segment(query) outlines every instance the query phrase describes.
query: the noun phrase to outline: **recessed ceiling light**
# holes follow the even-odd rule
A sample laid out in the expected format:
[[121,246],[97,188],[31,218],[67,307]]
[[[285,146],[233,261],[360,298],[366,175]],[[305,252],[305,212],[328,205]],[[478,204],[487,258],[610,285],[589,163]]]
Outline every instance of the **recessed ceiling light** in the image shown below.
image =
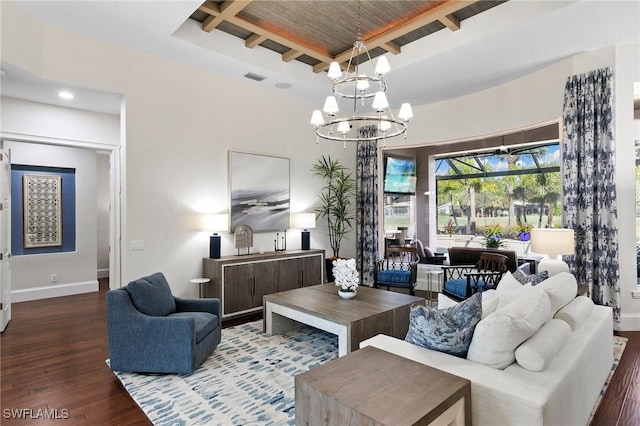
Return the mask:
[[293,86],[289,83],[281,82],[275,84],[275,87],[282,89],[288,89],[292,87]]
[[67,100],[74,99],[74,94],[68,91],[60,91],[58,94],[59,97]]

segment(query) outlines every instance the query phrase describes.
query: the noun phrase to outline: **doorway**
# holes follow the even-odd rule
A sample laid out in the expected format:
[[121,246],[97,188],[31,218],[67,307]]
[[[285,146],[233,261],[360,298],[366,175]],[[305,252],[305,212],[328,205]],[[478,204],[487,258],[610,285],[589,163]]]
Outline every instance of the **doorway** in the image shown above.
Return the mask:
[[[80,194],[91,194],[90,198],[76,199],[78,225],[83,237],[77,236],[78,258],[83,261],[96,252],[96,263],[72,263],[74,253],[68,254],[67,258],[51,256],[13,257],[13,267],[9,278],[13,281],[11,299],[15,302],[62,296],[98,290],[98,278],[109,277],[112,285],[118,285],[120,278],[119,262],[116,258],[120,256],[119,239],[119,231],[115,224],[120,222],[120,208],[116,190],[119,186],[119,147],[113,146],[108,147],[91,143],[62,143],[58,140],[53,143],[41,140],[35,143],[29,137],[21,138],[13,137],[3,141],[4,145],[13,147],[16,154],[21,146],[24,152],[19,156],[13,156],[13,163],[27,163],[36,164],[44,162],[53,164],[68,158],[69,152],[79,152],[84,170],[91,170],[84,175],[90,180],[77,179],[76,186]],[[43,285],[33,286],[32,269],[37,269],[41,266],[51,269],[36,281],[48,283],[49,273],[51,273],[51,285]],[[87,213],[91,214],[92,209],[95,217],[90,220],[83,220]],[[88,201],[92,198],[96,206],[89,208]],[[65,282],[64,272],[70,275]],[[57,268],[61,268],[63,273],[57,274]],[[57,156],[50,153],[57,151],[61,153]],[[39,267],[30,267],[35,262]],[[78,272],[77,277],[72,274]]]

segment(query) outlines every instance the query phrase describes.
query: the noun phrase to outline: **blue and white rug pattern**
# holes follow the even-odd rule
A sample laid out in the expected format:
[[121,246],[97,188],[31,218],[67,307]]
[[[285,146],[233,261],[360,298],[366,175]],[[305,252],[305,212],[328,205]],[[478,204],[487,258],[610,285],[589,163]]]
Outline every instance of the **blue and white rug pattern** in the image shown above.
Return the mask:
[[222,330],[222,340],[211,356],[192,375],[148,375],[132,373],[114,372],[127,391],[155,425],[276,425],[295,424],[294,411],[294,376],[337,357],[337,336],[315,329],[306,327],[283,334],[270,336],[262,333],[262,321],[256,321]]

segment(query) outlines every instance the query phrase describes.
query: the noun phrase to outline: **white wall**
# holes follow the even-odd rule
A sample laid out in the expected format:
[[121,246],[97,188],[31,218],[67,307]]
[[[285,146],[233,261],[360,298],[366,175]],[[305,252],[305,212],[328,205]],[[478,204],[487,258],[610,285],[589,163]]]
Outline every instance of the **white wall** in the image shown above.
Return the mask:
[[[202,274],[202,258],[208,255],[208,234],[199,230],[200,214],[224,212],[228,209],[227,152],[233,150],[291,158],[291,212],[311,211],[323,182],[310,173],[311,165],[323,154],[343,159],[344,165],[355,165],[355,148],[343,149],[341,144],[316,143],[312,128],[308,125],[310,113],[317,105],[291,98],[285,91],[276,91],[267,86],[274,83],[232,80],[153,56],[98,41],[35,21],[10,4],[2,3],[2,60],[45,78],[124,95],[126,112],[122,123],[123,135],[119,142],[126,150],[123,156],[123,251],[122,260],[123,284],[140,276],[157,271],[165,272],[175,294],[179,296],[196,296],[198,292],[188,281]],[[311,245],[315,248],[329,248],[324,224],[311,231]],[[222,255],[234,254],[232,235],[223,234]],[[272,244],[273,233],[254,235],[255,246]],[[344,243],[342,255],[351,256],[355,254],[354,236]],[[295,248],[300,244],[299,230],[289,233],[288,247]],[[144,240],[145,250],[128,251],[130,240]],[[238,70],[243,74],[251,70]]]
[[[76,250],[72,252],[12,256],[12,301],[17,302],[39,298],[73,294],[97,290],[96,269],[96,249],[97,245],[96,228],[96,155],[94,151],[76,148],[67,148],[17,142],[5,141],[5,146],[11,150],[12,164],[69,168],[75,169],[76,198]],[[51,282],[51,274],[57,274],[57,282]]]

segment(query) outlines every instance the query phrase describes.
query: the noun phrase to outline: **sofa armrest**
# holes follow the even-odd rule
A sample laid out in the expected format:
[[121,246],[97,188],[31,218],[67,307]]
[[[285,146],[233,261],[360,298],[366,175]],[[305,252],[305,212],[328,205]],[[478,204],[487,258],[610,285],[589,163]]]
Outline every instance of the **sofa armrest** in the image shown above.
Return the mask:
[[188,299],[184,298],[174,297],[176,305],[176,312],[208,312],[216,315],[221,319],[221,308],[220,299],[216,298],[192,299]]

